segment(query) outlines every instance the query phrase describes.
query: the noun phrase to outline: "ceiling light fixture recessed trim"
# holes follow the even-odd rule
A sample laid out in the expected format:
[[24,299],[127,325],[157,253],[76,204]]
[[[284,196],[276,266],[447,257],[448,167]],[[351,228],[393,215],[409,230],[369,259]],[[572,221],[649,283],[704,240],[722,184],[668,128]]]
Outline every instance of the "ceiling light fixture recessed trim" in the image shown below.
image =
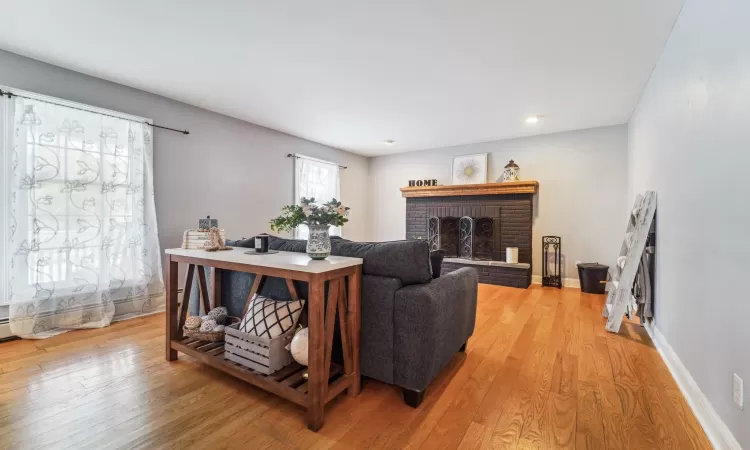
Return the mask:
[[385,145],[392,146],[392,145],[396,143],[395,142],[394,140],[384,140],[383,142]]
[[541,116],[537,115],[533,115],[535,116],[531,116],[527,117],[525,121],[526,123],[531,125],[536,124],[540,121]]

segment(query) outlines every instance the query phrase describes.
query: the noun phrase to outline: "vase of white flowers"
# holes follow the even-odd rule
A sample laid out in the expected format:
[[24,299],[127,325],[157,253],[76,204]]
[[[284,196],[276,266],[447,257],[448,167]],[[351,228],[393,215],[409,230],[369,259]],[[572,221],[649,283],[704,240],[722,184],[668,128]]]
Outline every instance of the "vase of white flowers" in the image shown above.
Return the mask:
[[316,203],[314,198],[306,198],[302,197],[299,205],[287,205],[282,208],[282,214],[271,221],[271,229],[275,231],[290,231],[302,224],[309,226],[309,235],[306,250],[310,258],[317,260],[325,259],[330,255],[331,249],[329,230],[330,226],[342,226],[348,221],[347,216],[350,208],[344,206],[335,198],[326,203],[320,204]]
[[307,242],[306,251],[309,257],[314,260],[322,260],[327,258],[331,252],[331,245],[329,233],[329,225],[308,225],[309,233]]

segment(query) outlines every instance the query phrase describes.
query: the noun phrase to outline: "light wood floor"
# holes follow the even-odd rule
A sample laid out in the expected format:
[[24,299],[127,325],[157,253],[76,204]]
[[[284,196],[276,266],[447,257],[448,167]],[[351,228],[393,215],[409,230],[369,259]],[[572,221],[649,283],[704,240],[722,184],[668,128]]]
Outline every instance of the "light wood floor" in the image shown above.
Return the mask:
[[515,289],[481,285],[476,330],[465,354],[459,354],[428,390],[423,404],[416,411],[403,404],[399,389],[368,379],[359,398],[341,397],[327,409],[325,425],[317,434],[305,429],[303,409],[197,363],[182,354],[179,361],[169,363],[164,360],[163,314],[119,323],[105,329],[72,332],[44,341],[16,341],[0,344],[0,448],[32,449],[185,448],[215,449],[232,448],[504,448],[675,449],[710,448],[710,444],[643,329],[628,323],[618,336],[605,333],[600,311],[604,298],[569,289]]

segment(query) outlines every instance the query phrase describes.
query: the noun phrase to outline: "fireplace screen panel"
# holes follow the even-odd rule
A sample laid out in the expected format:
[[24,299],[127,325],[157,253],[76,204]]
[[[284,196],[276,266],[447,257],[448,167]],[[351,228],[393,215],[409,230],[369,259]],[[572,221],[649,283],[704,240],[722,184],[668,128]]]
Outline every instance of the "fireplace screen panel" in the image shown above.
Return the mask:
[[428,242],[430,251],[435,251],[440,248],[439,243],[439,219],[436,217],[432,217],[428,219]]
[[474,224],[473,255],[472,253],[473,259],[486,260],[493,260],[494,242],[494,224],[492,219],[484,217],[482,218],[475,219]]
[[473,249],[473,219],[470,217],[461,217],[459,224],[459,257],[468,259],[472,259]]
[[465,216],[459,219],[454,217],[429,217],[428,222],[428,242],[431,250],[444,249],[446,257],[458,257],[467,259],[486,260],[492,260],[495,252],[495,240],[499,238],[495,232],[496,226],[495,219],[487,217],[476,218]]
[[458,253],[459,241],[459,219],[455,217],[431,217],[428,221],[428,241],[431,251],[443,249],[446,257],[456,257],[460,254]]

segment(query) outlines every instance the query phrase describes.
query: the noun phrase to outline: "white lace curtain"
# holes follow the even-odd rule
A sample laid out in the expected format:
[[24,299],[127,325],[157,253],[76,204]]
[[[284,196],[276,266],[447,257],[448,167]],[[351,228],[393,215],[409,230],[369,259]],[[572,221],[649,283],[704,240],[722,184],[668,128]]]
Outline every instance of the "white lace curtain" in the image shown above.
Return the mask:
[[46,338],[70,329],[106,327],[114,320],[155,312],[164,309],[162,272],[153,194],[151,127],[139,122],[58,105],[42,100],[14,97],[2,100],[4,111],[2,147],[9,194],[6,198],[6,254],[2,255],[6,263],[6,295],[9,299],[11,333],[26,338]]
[[[334,198],[340,200],[340,180],[339,167],[337,164],[312,158],[301,156],[296,156],[295,161],[295,203],[300,204],[301,197],[310,198],[315,198],[317,202],[324,203],[329,201]],[[295,237],[298,239],[307,239],[309,234],[308,226],[301,225],[295,229]],[[330,235],[337,236],[341,236],[341,227],[332,226],[329,230]]]

